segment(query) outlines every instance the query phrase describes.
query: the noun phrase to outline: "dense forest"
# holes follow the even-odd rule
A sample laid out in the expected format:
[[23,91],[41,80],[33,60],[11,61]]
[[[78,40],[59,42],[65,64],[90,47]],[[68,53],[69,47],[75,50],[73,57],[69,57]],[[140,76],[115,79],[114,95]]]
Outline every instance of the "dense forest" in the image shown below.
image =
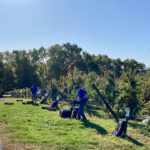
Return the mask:
[[89,103],[97,106],[98,107],[103,106],[101,99],[97,95],[93,89],[92,91],[91,84],[94,82],[114,110],[119,114],[124,111],[126,107],[130,107],[132,116],[145,116],[150,115],[150,69],[146,67],[143,63],[140,63],[133,59],[127,59],[123,61],[119,59],[114,59],[110,58],[106,55],[92,55],[87,52],[83,50],[75,44],[66,43],[62,45],[57,44],[47,48],[42,47],[38,49],[24,50],[17,50],[0,52],[0,96],[11,91],[16,91],[19,89],[28,89],[33,83],[37,84],[39,88],[43,89],[46,88],[51,90],[52,84],[56,86],[62,93],[64,93],[71,99],[75,98],[76,87],[84,87],[88,92],[89,99]]

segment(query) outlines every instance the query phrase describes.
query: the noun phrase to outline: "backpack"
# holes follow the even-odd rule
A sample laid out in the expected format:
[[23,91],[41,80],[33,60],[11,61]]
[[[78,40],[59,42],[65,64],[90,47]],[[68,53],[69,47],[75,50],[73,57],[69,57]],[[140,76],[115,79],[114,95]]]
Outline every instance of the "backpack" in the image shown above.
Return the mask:
[[33,101],[28,101],[24,102],[23,100],[22,104],[26,105],[27,104],[33,104]]
[[114,135],[118,137],[118,136],[121,137],[126,135],[127,129],[127,120],[125,119],[120,119],[113,133]]
[[43,97],[40,103],[41,104],[46,104],[47,100],[48,99],[44,97],[44,99]]
[[52,108],[44,106],[40,108],[43,109],[52,111],[56,111],[56,108]]
[[58,108],[58,101],[53,101],[50,107],[50,108],[54,109],[52,108]]
[[63,118],[71,118],[71,113],[72,115],[73,108],[72,107],[69,109],[61,109],[59,115],[60,113],[60,117]]

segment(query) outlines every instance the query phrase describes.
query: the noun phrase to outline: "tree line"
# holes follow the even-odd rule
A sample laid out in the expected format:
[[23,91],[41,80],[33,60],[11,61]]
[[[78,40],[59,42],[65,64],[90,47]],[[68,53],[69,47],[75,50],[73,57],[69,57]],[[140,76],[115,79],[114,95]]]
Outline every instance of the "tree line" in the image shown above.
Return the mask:
[[1,95],[9,91],[13,91],[18,89],[29,88],[34,82],[41,88],[51,88],[53,83],[57,87],[70,98],[74,98],[76,94],[77,87],[81,86],[87,89],[89,98],[89,103],[98,106],[96,107],[103,106],[102,102],[93,89],[92,91],[91,84],[94,82],[114,110],[120,114],[125,111],[125,107],[129,107],[134,115],[150,115],[150,69],[146,67],[143,63],[140,63],[133,59],[127,59],[123,61],[120,59],[114,59],[110,58],[106,55],[92,55],[78,47],[78,45],[69,43],[66,43],[61,45],[57,44],[47,48],[42,47],[38,49],[24,50],[17,50],[0,52],[0,95]]

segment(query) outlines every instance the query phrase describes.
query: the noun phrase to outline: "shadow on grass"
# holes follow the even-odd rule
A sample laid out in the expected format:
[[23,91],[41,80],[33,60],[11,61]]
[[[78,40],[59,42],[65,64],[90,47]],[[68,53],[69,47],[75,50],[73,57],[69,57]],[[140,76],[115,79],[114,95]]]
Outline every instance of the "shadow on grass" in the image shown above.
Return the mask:
[[95,116],[99,118],[102,117],[96,110],[89,109],[91,110],[87,109],[86,111],[89,115],[90,116]]
[[145,126],[147,125],[137,123],[129,122],[130,128],[131,126],[134,130],[135,129],[142,134],[144,134],[146,136],[150,137],[150,126]]
[[125,139],[129,141],[130,142],[131,142],[136,145],[138,146],[142,146],[140,147],[144,146],[144,144],[136,140],[129,136],[126,136]]
[[86,107],[86,112],[91,116],[102,117],[98,111],[99,110],[96,110],[93,106],[89,105]]
[[91,128],[96,130],[98,133],[103,134],[101,135],[107,134],[107,131],[102,127],[101,127],[98,125],[92,122],[88,121],[83,121],[83,125],[87,128]]
[[145,127],[144,125],[136,123],[130,122],[128,123],[132,128],[137,129],[141,129]]

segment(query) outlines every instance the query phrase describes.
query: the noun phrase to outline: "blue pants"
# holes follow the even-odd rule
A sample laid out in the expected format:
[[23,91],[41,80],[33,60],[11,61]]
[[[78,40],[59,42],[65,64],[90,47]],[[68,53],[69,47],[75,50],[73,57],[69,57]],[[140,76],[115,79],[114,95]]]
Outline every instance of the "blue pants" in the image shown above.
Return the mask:
[[32,94],[32,100],[34,103],[37,99],[37,98],[36,94]]
[[87,103],[82,103],[84,104],[80,104],[79,109],[78,116],[77,114],[77,119],[81,119],[82,116],[82,119],[86,119],[86,117],[84,113],[84,108],[86,104]]

